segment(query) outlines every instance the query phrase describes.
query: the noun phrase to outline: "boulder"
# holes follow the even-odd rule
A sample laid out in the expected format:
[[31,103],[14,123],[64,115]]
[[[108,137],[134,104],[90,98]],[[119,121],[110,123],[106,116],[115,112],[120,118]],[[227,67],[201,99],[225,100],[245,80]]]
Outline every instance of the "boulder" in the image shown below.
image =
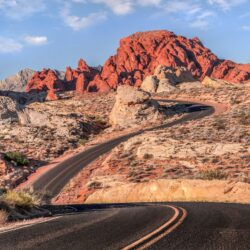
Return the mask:
[[149,76],[145,78],[141,85],[141,89],[147,92],[154,93],[155,93],[158,87],[158,80],[156,76]]
[[10,123],[14,121],[18,121],[18,107],[17,103],[14,102],[11,98],[3,96],[0,96],[0,125],[7,124],[5,123]]
[[116,101],[110,115],[110,124],[115,127],[119,127],[124,128],[131,127],[148,123],[152,123],[163,119],[164,117],[158,110],[159,106],[157,102],[150,99],[150,94],[142,90],[131,87],[132,86],[122,85],[124,86],[119,86],[117,90]]
[[178,68],[167,67],[163,65],[159,65],[154,72],[154,75],[160,80],[168,79],[169,83],[175,85],[184,82],[194,82],[195,80],[191,73],[184,67],[176,67]]
[[185,89],[189,90],[188,89],[198,88],[202,88],[203,86],[201,82],[197,81],[193,82],[184,82],[178,85],[178,86],[181,90]]
[[159,81],[159,84],[157,89],[157,93],[168,92],[170,92],[176,90],[177,88],[173,85],[171,83],[169,80],[170,79],[163,79]]
[[206,87],[214,88],[218,88],[222,87],[226,85],[230,85],[231,83],[228,82],[223,80],[213,78],[206,76],[202,82],[202,85]]

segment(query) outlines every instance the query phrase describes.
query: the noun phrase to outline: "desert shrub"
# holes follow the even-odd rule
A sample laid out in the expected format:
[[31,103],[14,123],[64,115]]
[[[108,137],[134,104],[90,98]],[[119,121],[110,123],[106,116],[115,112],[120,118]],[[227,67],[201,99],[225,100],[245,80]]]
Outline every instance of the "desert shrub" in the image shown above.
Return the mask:
[[225,120],[221,119],[222,118],[218,118],[214,120],[213,127],[217,129],[218,130],[225,130],[226,128],[226,124]]
[[79,139],[78,142],[79,145],[85,145],[88,141],[88,139],[86,138],[82,138],[84,139]]
[[89,189],[100,189],[102,187],[102,183],[98,181],[93,181],[89,183],[88,186]]
[[248,114],[243,112],[239,115],[239,123],[243,125],[250,125],[250,111]]
[[28,191],[23,191],[9,190],[4,194],[2,195],[1,200],[3,202],[7,204],[10,206],[32,207],[40,204],[40,200],[39,196]]
[[95,121],[95,123],[102,127],[108,126],[107,125],[107,121],[106,121],[101,118],[96,118]]
[[226,177],[226,176],[227,175],[222,172],[218,170],[204,170],[206,171],[202,171],[201,174],[201,178],[205,180],[210,180],[219,179],[217,180],[224,179]]
[[4,157],[6,160],[15,162],[18,166],[24,166],[29,164],[29,161],[25,155],[20,152],[7,152],[4,156]]
[[145,153],[143,157],[145,160],[150,159],[152,159],[154,157],[153,154],[151,154]]

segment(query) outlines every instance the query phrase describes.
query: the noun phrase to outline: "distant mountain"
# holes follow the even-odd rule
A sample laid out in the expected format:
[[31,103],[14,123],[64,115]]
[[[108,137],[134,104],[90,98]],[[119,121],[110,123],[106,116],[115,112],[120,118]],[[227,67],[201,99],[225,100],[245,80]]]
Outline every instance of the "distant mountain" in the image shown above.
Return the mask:
[[3,80],[0,80],[0,90],[4,90],[20,92],[24,92],[26,91],[26,87],[28,82],[32,77],[36,71],[35,71],[31,69],[24,69],[20,71],[17,74],[10,76]]
[[[10,76],[3,80],[0,80],[0,90],[9,91],[22,92],[26,92],[26,88],[28,83],[34,75],[37,72],[31,69],[24,69],[20,71],[17,74]],[[60,80],[64,80],[65,74],[65,72],[63,71],[55,70],[55,73]]]

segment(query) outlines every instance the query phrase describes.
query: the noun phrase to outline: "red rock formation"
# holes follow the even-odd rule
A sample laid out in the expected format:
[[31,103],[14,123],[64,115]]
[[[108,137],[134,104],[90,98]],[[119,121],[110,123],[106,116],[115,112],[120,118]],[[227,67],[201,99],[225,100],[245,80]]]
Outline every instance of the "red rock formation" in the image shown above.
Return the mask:
[[27,86],[27,92],[30,92],[34,90],[46,91],[49,90],[56,90],[54,91],[62,90],[64,89],[62,81],[61,81],[53,70],[49,69],[42,69],[44,70],[40,72],[36,72],[35,74],[29,82]]
[[82,59],[80,59],[78,63],[78,66],[76,70],[73,70],[69,67],[66,68],[66,71],[64,84],[66,89],[69,90],[75,90],[79,93],[81,93],[85,91],[87,91],[88,85],[88,83],[94,79],[94,77],[100,72],[94,68],[89,67],[86,62]]
[[198,38],[189,39],[182,36],[178,36],[171,32],[165,31],[152,31],[148,32],[138,32],[126,38],[121,39],[119,47],[115,56],[111,56],[105,63],[101,73],[95,68],[90,68],[82,58],[79,62],[77,69],[74,70],[67,66],[64,82],[60,80],[54,71],[50,70],[44,70],[35,74],[28,84],[27,91],[36,90],[52,90],[55,92],[59,90],[75,90],[80,93],[87,91],[91,92],[96,91],[106,92],[112,89],[116,89],[119,84],[125,84],[135,86],[140,86],[143,80],[146,76],[151,75],[159,64],[175,68],[182,66],[186,67],[192,74],[196,78],[202,80],[205,76],[209,76],[228,81],[237,83],[241,83],[250,81],[250,64],[245,65],[237,64],[231,61],[225,60],[221,60],[201,43]]
[[53,90],[48,90],[46,100],[49,101],[53,101],[58,100],[58,98],[55,91]]
[[[64,81],[60,80],[55,71],[49,69],[45,69],[40,72],[36,72],[35,74],[29,82],[27,86],[27,92],[36,91],[48,91],[47,100],[57,100],[56,92],[64,90],[75,90],[79,93],[82,93],[88,89],[88,83],[92,81],[99,72],[97,69],[89,67],[83,59],[80,59],[78,63],[78,68],[74,70],[68,66],[66,69],[65,77]],[[105,86],[101,86],[102,90]],[[100,89],[99,87],[96,89]]]
[[139,86],[144,78],[148,75],[152,74],[155,68],[160,64],[173,67],[182,66],[186,67],[192,74],[196,78],[202,80],[206,75],[229,81],[238,83],[250,80],[250,66],[241,65],[228,61],[221,60],[208,49],[204,47],[200,40],[198,38],[188,39],[184,37],[175,35],[174,33],[166,31],[152,31],[150,32],[139,32],[121,40],[120,45],[115,56],[110,57],[105,64],[100,77],[112,88],[116,88],[118,84],[126,84]]
[[106,92],[110,91],[111,88],[109,86],[106,82],[101,79],[100,75],[96,75],[94,79],[89,84],[87,90],[89,92]]

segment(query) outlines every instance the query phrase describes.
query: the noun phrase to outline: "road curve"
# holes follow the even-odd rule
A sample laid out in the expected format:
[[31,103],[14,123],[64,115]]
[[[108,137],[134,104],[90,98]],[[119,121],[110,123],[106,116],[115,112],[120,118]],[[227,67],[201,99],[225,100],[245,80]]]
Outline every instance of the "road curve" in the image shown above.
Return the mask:
[[135,241],[139,238],[150,233],[174,216],[174,211],[168,207],[163,205],[135,206],[113,207],[102,209],[101,208],[83,212],[78,214],[61,216],[50,221],[4,233],[0,233],[0,249],[8,249],[68,249],[120,249]]
[[[123,142],[130,138],[143,133],[147,131],[151,131],[159,129],[168,128],[173,126],[179,124],[187,122],[191,120],[197,120],[214,113],[214,108],[210,106],[205,106],[202,104],[197,103],[193,103],[186,101],[178,101],[178,103],[185,104],[190,106],[190,113],[188,113],[181,118],[175,121],[136,132],[131,133],[111,140],[98,145],[84,151],[70,158],[59,164],[55,167],[42,175],[36,180],[32,184],[35,191],[44,191],[49,192],[52,197],[55,197],[70,180],[85,167],[96,159],[100,156],[110,151],[118,145]],[[173,102],[175,101],[164,100],[160,100],[167,102]],[[192,105],[194,106],[194,110],[192,110]]]
[[[35,224],[31,226],[4,233],[0,233],[0,249],[7,250],[13,249],[52,250],[63,249],[86,250],[95,250],[139,249],[150,249],[191,250],[195,249],[214,250],[220,249],[233,250],[248,250],[250,245],[250,205],[210,203],[177,203],[171,204],[167,204],[154,204],[146,205],[128,204],[100,207],[93,208],[77,214],[61,216],[47,222],[39,224]],[[154,241],[153,245],[149,244],[143,244],[133,248],[125,248],[129,245],[156,230],[160,227],[174,216],[174,211],[165,205],[181,207],[187,211],[188,215],[182,224],[178,225],[170,234],[165,234],[164,229],[158,236],[164,235],[158,241]]]

